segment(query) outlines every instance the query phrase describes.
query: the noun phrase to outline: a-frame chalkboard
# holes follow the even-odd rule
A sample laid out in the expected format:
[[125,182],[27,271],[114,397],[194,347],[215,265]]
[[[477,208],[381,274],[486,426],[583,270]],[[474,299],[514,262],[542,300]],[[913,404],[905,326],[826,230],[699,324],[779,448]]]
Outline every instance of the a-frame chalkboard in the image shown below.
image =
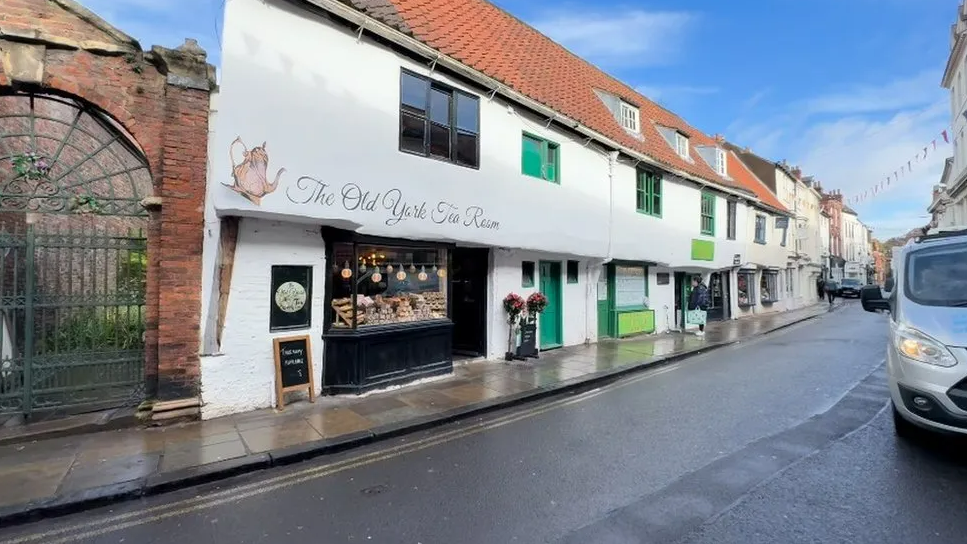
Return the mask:
[[273,338],[273,349],[276,371],[276,387],[277,409],[284,409],[284,393],[293,391],[308,390],[309,401],[314,403],[314,377],[312,359],[311,339],[309,335]]

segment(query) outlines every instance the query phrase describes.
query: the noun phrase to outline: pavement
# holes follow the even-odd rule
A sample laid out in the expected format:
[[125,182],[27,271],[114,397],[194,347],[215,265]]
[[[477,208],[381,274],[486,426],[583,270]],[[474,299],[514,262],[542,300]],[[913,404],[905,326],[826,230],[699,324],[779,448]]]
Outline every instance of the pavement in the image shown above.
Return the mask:
[[[437,381],[364,397],[319,399],[316,403],[289,404],[284,411],[267,410],[171,427],[126,429],[0,446],[0,527],[56,515],[65,515],[124,499],[145,497],[323,456],[355,454],[351,449],[378,447],[388,441],[489,413],[566,394],[576,395],[643,371],[650,371],[714,349],[744,344],[761,335],[831,313],[825,303],[805,309],[710,325],[705,336],[670,334],[611,341],[541,353],[541,359],[520,363],[488,361],[457,366],[453,375]],[[715,397],[724,394],[710,382],[707,389],[693,394]]]

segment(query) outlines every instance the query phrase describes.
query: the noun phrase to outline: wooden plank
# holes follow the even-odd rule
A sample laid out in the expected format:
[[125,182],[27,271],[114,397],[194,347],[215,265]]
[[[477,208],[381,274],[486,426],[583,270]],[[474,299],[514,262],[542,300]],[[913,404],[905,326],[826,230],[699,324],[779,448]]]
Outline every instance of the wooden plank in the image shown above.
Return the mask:
[[225,217],[221,221],[219,252],[220,257],[219,270],[219,294],[218,313],[216,325],[216,342],[220,352],[222,337],[226,320],[228,303],[233,273],[238,234],[239,217]]

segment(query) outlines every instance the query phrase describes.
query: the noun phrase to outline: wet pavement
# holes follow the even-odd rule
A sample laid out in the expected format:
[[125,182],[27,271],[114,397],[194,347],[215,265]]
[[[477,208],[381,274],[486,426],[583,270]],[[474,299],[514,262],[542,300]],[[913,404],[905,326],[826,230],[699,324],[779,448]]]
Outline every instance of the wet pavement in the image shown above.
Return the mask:
[[454,374],[433,382],[360,397],[328,398],[288,405],[284,411],[263,410],[240,415],[162,428],[128,429],[0,446],[0,516],[97,497],[144,492],[145,485],[166,484],[183,477],[196,477],[198,472],[268,465],[277,452],[322,447],[345,438],[368,439],[381,430],[401,428],[413,422],[423,423],[437,416],[487,403],[494,404],[538,392],[549,391],[632,367],[652,363],[712,346],[744,339],[827,312],[823,304],[796,311],[710,325],[704,338],[689,334],[668,334],[610,341],[542,353],[541,359],[522,362],[487,361],[456,366]]
[[[760,489],[780,472],[804,465],[837,444],[844,444],[887,403],[881,361],[886,333],[886,317],[862,312],[856,305],[782,331],[626,377],[593,390],[561,396],[294,465],[0,532],[12,542],[289,542],[483,543],[488,542],[671,542],[697,534],[704,525]],[[835,482],[813,482],[798,493],[820,504],[829,485],[847,490],[865,485],[861,471],[851,483],[848,465],[834,466]],[[718,542],[828,542],[823,538],[757,538],[753,529],[740,539],[708,540]],[[869,449],[851,452],[858,459],[889,454]],[[618,343],[598,346],[599,352],[623,353]],[[877,447],[896,448],[891,436],[886,436]]]

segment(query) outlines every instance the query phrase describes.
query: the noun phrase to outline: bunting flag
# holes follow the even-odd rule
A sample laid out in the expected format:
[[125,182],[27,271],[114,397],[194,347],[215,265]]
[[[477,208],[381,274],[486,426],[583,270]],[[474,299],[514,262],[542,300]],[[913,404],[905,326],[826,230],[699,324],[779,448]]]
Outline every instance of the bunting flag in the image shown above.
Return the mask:
[[[923,147],[922,155],[918,152],[913,159],[908,160],[905,165],[901,165],[899,169],[895,170],[892,175],[886,176],[885,180],[880,181],[861,193],[858,193],[847,199],[847,203],[854,204],[862,202],[885,191],[890,186],[892,182],[899,181],[901,175],[912,173],[912,167],[914,162],[918,163],[927,159],[931,148],[936,151],[938,138],[933,138],[929,144]],[[944,143],[950,144],[950,134],[949,129],[943,129],[939,134]],[[963,114],[967,119],[967,109]],[[963,137],[963,129],[959,134]]]

